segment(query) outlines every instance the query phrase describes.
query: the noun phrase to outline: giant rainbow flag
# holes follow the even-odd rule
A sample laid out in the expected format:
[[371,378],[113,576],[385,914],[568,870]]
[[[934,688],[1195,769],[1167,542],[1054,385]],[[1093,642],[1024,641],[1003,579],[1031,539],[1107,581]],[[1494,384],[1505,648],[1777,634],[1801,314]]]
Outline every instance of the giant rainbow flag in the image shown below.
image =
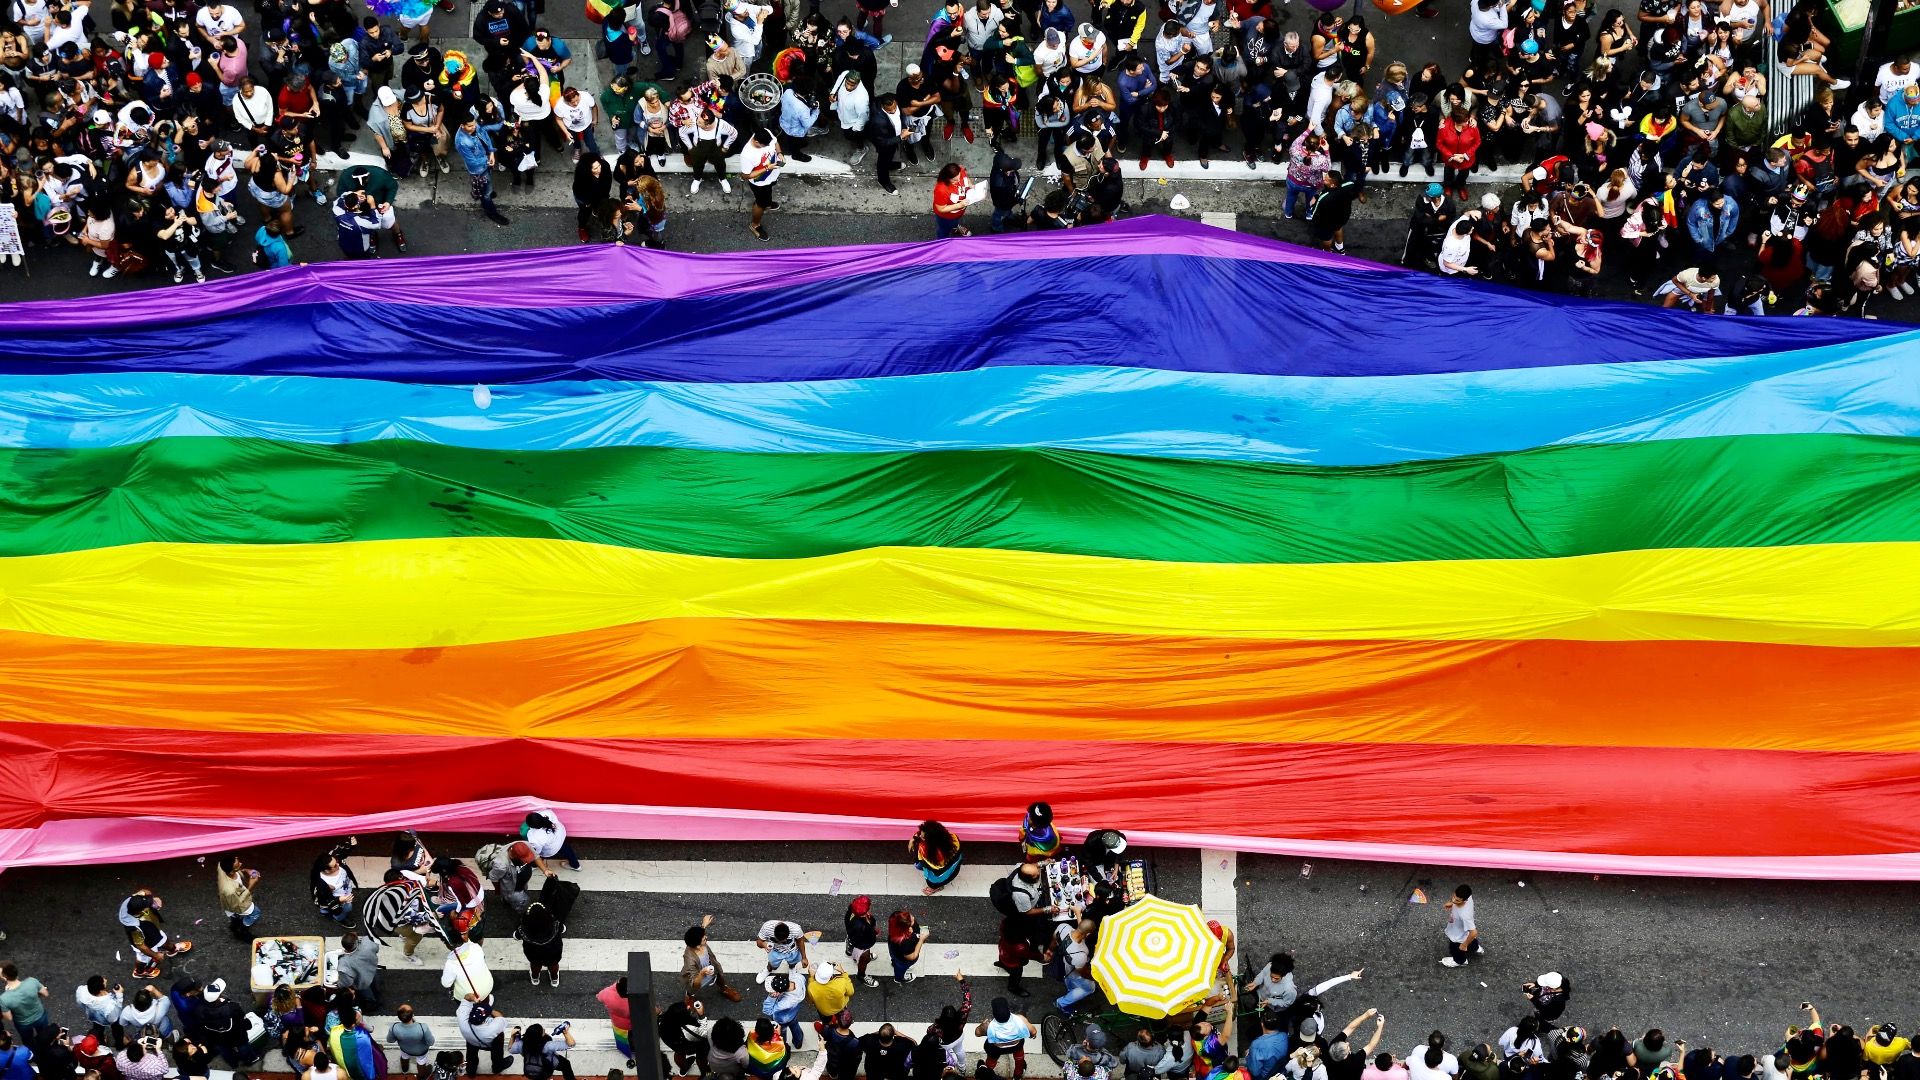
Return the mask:
[[1840,320],[1717,318],[1471,286],[1168,220],[1058,234],[708,257],[601,248],[301,268],[200,287],[0,310],[0,864],[143,858],[350,828],[498,828],[536,799],[561,804],[576,833],[654,837],[901,837],[903,823],[936,816],[966,835],[1008,835],[1026,801],[1047,797],[1068,824],[1247,850],[1589,871],[1920,878],[1920,337],[1906,327]]

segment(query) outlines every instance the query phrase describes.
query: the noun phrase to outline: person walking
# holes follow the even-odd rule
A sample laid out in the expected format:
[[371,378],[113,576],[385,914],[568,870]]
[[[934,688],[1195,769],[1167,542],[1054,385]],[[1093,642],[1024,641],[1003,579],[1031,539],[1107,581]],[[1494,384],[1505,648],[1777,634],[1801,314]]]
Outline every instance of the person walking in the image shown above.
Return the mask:
[[93,975],[84,983],[76,986],[75,1001],[85,1015],[89,1026],[88,1032],[98,1041],[119,1049],[125,1045],[125,1033],[120,1021],[125,1005],[124,986],[118,983],[109,986],[105,976]]
[[928,820],[922,822],[908,846],[909,854],[925,881],[922,894],[932,896],[953,880],[964,861],[960,843],[944,825],[937,821]]
[[771,132],[763,127],[754,131],[741,155],[741,171],[752,192],[753,200],[749,230],[761,242],[770,242],[770,235],[763,225],[764,212],[780,207],[774,194],[780,173],[786,162]]
[[44,1001],[50,996],[48,990],[37,978],[22,975],[15,962],[0,963],[0,1018],[12,1024],[21,1044],[30,1049],[39,1050],[52,1039],[55,1029],[46,1012]]
[[351,926],[353,921],[353,900],[357,882],[352,871],[343,860],[357,844],[357,837],[349,837],[315,858],[310,870],[310,892],[312,901],[322,914],[344,926]]
[[984,1067],[989,1070],[995,1070],[1001,1057],[1010,1055],[1014,1061],[1013,1080],[1020,1080],[1026,1073],[1025,1044],[1037,1031],[1024,1015],[1013,1012],[1007,998],[997,997],[990,1002],[990,1016],[975,1026],[975,1034],[984,1039]]
[[549,1031],[541,1024],[532,1024],[522,1032],[516,1031],[508,1049],[510,1055],[520,1056],[523,1064],[523,1074],[531,1080],[548,1080],[557,1073],[566,1080],[575,1080],[575,1073],[566,1053],[577,1045],[570,1021],[561,1021]]
[[[636,1066],[631,1043],[631,1005],[628,980],[624,975],[596,994],[596,999],[606,1011],[613,1034],[616,1048],[626,1060],[628,1069]],[[695,1000],[693,1004],[698,1005],[703,1004]],[[684,1002],[676,1004],[686,1007]]]
[[925,942],[930,935],[930,928],[921,926],[910,911],[902,909],[893,913],[889,920],[888,931],[888,946],[893,969],[893,978],[896,983],[910,982],[915,977],[911,968],[918,960]]
[[729,1002],[739,1002],[742,994],[728,984],[717,956],[713,951],[708,940],[708,931],[715,918],[710,914],[706,914],[698,925],[688,929],[684,936],[685,947],[681,972],[687,998],[695,998],[709,988],[717,989]]
[[460,157],[469,177],[471,198],[480,206],[484,216],[497,225],[504,227],[510,224],[510,219],[496,208],[490,174],[497,161],[494,143],[490,134],[480,129],[477,118],[470,114],[461,124],[453,139],[453,147]]
[[465,1061],[465,1074],[469,1077],[477,1076],[482,1048],[489,1052],[491,1071],[495,1074],[503,1073],[514,1064],[514,1058],[506,1053],[506,1040],[509,1026],[505,1014],[496,1007],[490,998],[457,1005],[457,1023],[466,1046]]
[[849,904],[844,916],[845,946],[846,955],[857,963],[856,974],[867,987],[876,987],[880,985],[878,978],[868,974],[867,969],[873,957],[879,934],[877,919],[872,913],[870,897],[862,895],[854,898]]
[[1484,955],[1485,950],[1480,941],[1472,889],[1467,883],[1457,886],[1451,898],[1442,905],[1448,919],[1445,932],[1448,943],[1448,956],[1440,960],[1443,966],[1452,967],[1465,966],[1472,956]]
[[544,976],[550,986],[555,988],[559,987],[559,968],[564,946],[565,924],[559,921],[543,902],[536,900],[528,905],[513,936],[521,941],[523,953],[528,963],[531,983],[538,986]]
[[878,97],[865,131],[876,156],[876,178],[882,190],[891,196],[899,191],[891,179],[906,128],[904,114],[900,111],[896,94],[886,93]]
[[216,865],[216,883],[219,901],[228,918],[230,930],[238,940],[252,940],[250,928],[257,923],[262,914],[254,895],[254,889],[261,880],[261,871],[244,865],[238,854],[231,853],[218,858]]
[[395,1021],[389,1024],[385,1040],[396,1048],[398,1059],[397,1071],[403,1075],[409,1072],[410,1065],[423,1079],[431,1073],[430,1057],[436,1039],[431,1028],[418,1020],[412,1004],[402,1004],[397,1008]]
[[932,209],[936,222],[936,238],[944,240],[952,236],[971,236],[963,222],[969,202],[968,193],[970,183],[963,165],[950,162],[941,168],[933,188]]
[[173,941],[161,925],[163,900],[150,889],[141,888],[124,899],[117,908],[116,917],[136,955],[136,961],[132,973],[137,979],[152,979],[160,976],[161,960],[191,951],[193,944],[188,940]]

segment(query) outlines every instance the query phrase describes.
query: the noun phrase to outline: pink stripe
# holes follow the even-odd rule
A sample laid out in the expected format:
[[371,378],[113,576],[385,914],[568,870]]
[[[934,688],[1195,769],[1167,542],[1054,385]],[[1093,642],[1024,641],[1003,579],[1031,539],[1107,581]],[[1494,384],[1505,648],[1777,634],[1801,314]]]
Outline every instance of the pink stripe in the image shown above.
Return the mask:
[[[913,833],[917,820],[732,810],[541,802],[527,797],[511,797],[365,815],[332,818],[260,817],[209,820],[165,817],[62,819],[35,829],[0,830],[0,867],[81,865],[190,856],[324,835],[420,829],[454,832],[504,832],[513,830],[529,810],[548,805],[561,813],[572,835],[607,838],[692,841],[841,840],[897,841]],[[1640,856],[1276,839],[1165,831],[1132,831],[1129,838],[1148,847],[1211,848],[1285,856],[1545,871],[1658,876],[1813,880],[1920,881],[1920,853],[1784,857],[1706,857]],[[1008,824],[947,823],[963,840],[1007,840]],[[1069,840],[1083,839],[1085,830],[1061,829]]]
[[[250,275],[205,285],[146,290],[98,300],[87,315],[92,324],[128,327],[186,319],[200,320],[257,308],[354,301],[416,304],[421,306],[526,308],[575,307],[774,289],[908,269],[979,262],[1154,255],[1188,255],[1368,271],[1389,271],[1395,268],[1167,217],[1145,217],[1084,229],[924,242],[705,255],[602,246],[363,262],[330,262]],[[40,328],[71,317],[71,305],[60,300],[0,305],[0,330]]]

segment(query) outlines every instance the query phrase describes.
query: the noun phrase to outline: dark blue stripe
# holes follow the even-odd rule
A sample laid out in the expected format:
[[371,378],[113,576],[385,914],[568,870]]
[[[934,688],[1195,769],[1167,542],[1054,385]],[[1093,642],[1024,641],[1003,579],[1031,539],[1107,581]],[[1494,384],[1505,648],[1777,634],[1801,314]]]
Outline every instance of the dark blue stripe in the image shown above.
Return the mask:
[[1846,343],[1904,330],[1900,325],[1835,319],[1696,317],[1636,304],[1579,301],[1401,271],[1354,270],[1175,255],[954,264],[913,268],[799,288],[594,307],[529,310],[435,307],[432,294],[404,303],[349,302],[278,307],[218,318],[120,330],[87,322],[82,302],[71,325],[0,340],[0,374],[48,374],[67,369],[357,377],[421,383],[517,383],[595,378],[694,382],[769,382],[907,375],[1002,365],[1111,365],[1185,371],[1316,376],[1392,375],[1743,355]]

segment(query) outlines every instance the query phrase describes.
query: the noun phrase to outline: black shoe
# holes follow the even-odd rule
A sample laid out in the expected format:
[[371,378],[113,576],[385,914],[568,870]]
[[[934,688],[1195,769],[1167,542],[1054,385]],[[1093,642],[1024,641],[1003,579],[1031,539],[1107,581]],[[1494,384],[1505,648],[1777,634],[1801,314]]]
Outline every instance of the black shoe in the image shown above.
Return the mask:
[[803,152],[795,152],[792,156],[795,161],[802,162],[809,162],[813,159],[810,154]]
[[508,217],[497,210],[485,211],[486,217],[497,225],[504,227],[510,225],[511,221]]
[[1403,162],[1399,168],[1399,175],[1402,179],[1408,176],[1410,165]]
[[781,204],[777,202],[770,202],[764,209],[767,211],[773,211],[781,208]]
[[750,225],[750,231],[754,237],[764,243],[770,241],[770,235],[763,227]]

